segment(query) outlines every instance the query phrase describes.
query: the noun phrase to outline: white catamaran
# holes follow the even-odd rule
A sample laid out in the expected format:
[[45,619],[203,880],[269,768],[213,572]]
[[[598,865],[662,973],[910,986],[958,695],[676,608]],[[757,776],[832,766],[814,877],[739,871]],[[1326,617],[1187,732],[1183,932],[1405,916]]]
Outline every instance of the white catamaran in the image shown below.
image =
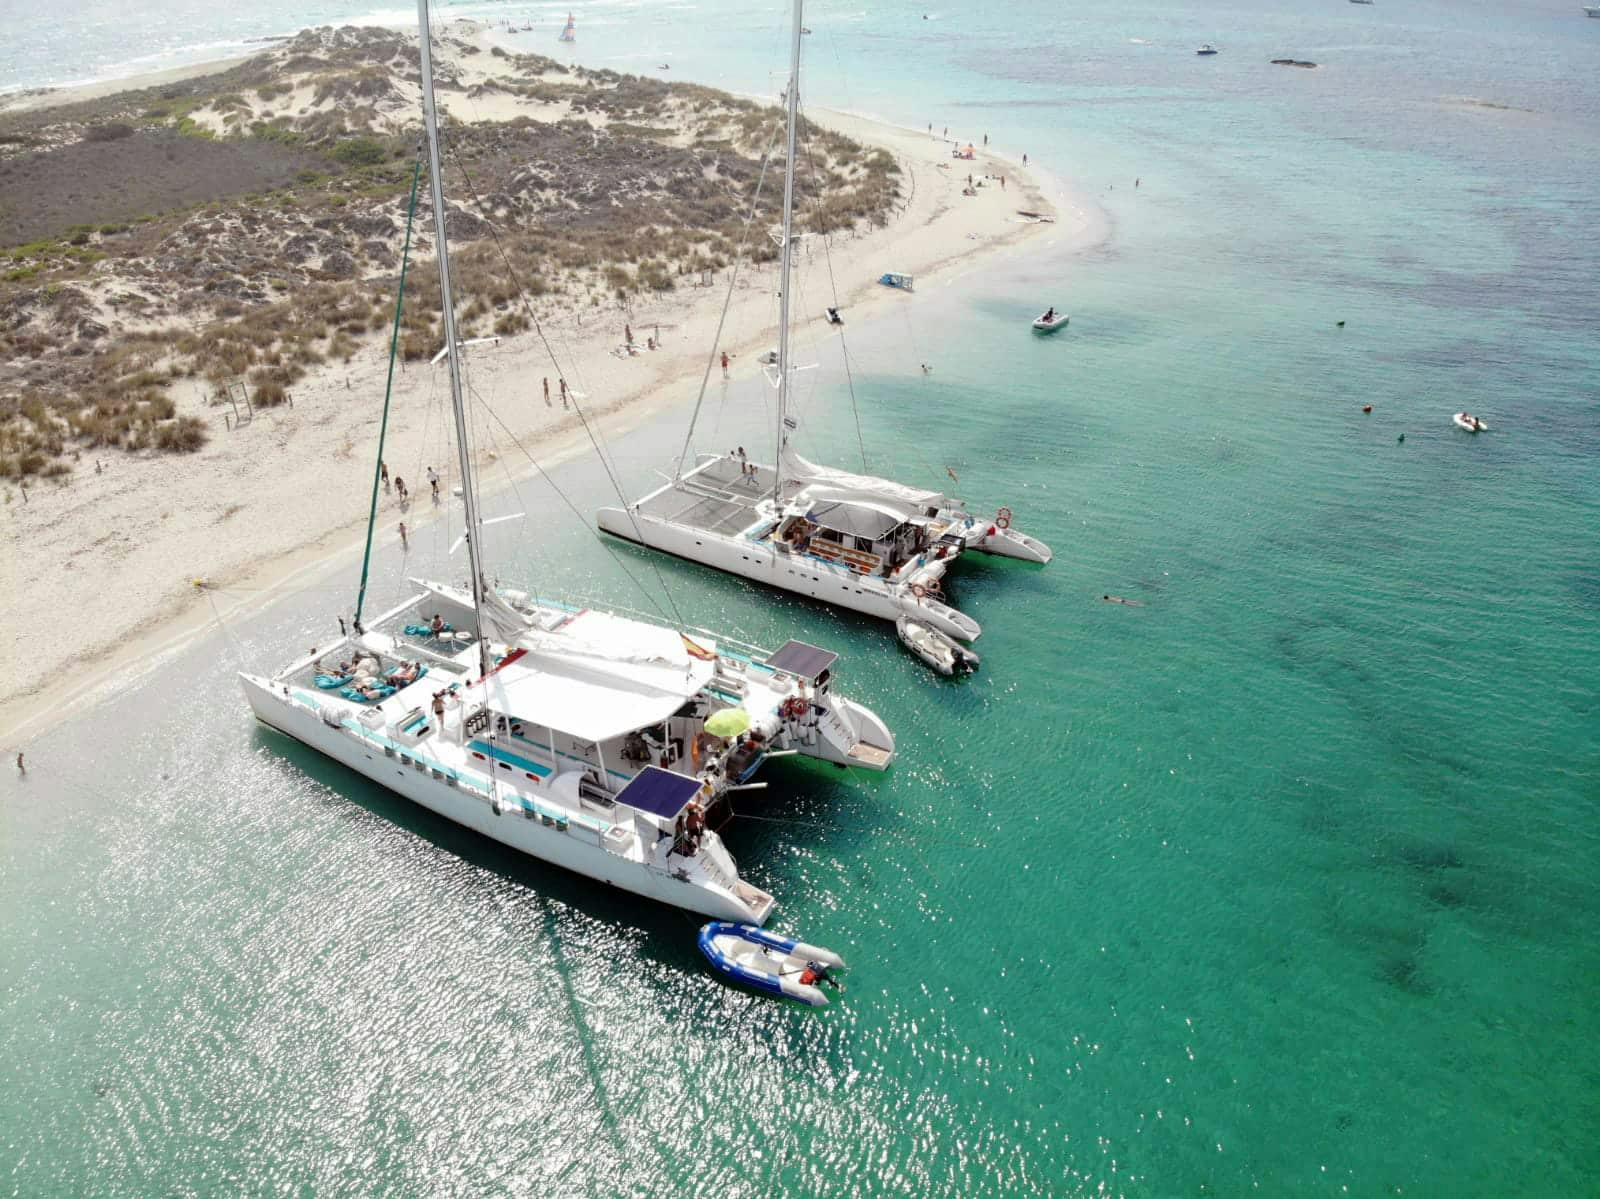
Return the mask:
[[[568,606],[487,585],[458,353],[448,359],[471,570],[466,588],[413,579],[418,592],[364,627],[358,603],[353,633],[269,676],[241,674],[245,695],[259,720],[400,795],[514,849],[634,893],[712,917],[761,924],[774,906],[773,897],[744,880],[715,830],[731,816],[730,798],[770,756],[796,753],[882,771],[894,757],[894,740],[878,716],[832,691],[832,652],[792,641],[773,654],[592,609]],[[422,85],[446,345],[457,347],[429,39],[428,0],[418,0]]]
[[788,409],[791,392],[790,313],[796,148],[803,0],[795,0],[790,79],[786,90],[787,144],[780,265],[780,325],[775,367],[778,398],[776,465],[761,465],[732,454],[699,455],[688,470],[689,440],[676,462],[672,480],[624,508],[601,508],[597,515],[599,527],[612,535],[773,586],[892,621],[905,617],[951,638],[970,642],[981,634],[978,622],[941,600],[943,576],[961,555],[972,550],[1047,564],[1052,556],[1049,546],[1013,527],[1011,509],[1002,506],[992,519],[975,516],[948,494],[817,465],[804,459],[788,444],[797,422]]

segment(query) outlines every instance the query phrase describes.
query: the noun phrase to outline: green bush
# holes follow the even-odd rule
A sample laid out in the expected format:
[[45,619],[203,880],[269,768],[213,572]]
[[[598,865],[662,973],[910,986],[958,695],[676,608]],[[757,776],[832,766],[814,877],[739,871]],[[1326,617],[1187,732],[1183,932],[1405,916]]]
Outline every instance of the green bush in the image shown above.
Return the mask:
[[355,167],[379,165],[387,158],[387,150],[383,142],[375,138],[367,136],[356,136],[340,140],[333,149],[332,157],[343,165]]

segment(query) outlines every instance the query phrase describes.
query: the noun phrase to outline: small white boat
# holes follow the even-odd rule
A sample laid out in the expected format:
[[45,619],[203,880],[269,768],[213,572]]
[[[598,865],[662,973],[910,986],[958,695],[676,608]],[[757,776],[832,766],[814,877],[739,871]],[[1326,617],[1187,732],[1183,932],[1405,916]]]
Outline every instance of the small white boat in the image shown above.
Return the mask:
[[1058,312],[1052,308],[1034,320],[1031,325],[1034,331],[1047,334],[1055,332],[1069,324],[1069,314]]
[[900,616],[895,623],[901,641],[929,666],[945,676],[974,673],[981,662],[979,655],[930,625],[906,616]]
[[813,1006],[825,1006],[829,1001],[820,986],[823,982],[841,988],[831,977],[831,971],[845,968],[843,959],[832,951],[793,940],[751,925],[724,921],[714,921],[702,926],[698,936],[699,947],[712,966],[728,977],[769,995],[791,999]]
[[1466,413],[1458,413],[1453,416],[1453,421],[1456,426],[1466,431],[1474,433],[1487,430],[1488,426],[1478,418]]
[[1214,46],[1208,43],[1201,46],[1195,53],[1199,56],[1210,56],[1215,55],[1219,52]]

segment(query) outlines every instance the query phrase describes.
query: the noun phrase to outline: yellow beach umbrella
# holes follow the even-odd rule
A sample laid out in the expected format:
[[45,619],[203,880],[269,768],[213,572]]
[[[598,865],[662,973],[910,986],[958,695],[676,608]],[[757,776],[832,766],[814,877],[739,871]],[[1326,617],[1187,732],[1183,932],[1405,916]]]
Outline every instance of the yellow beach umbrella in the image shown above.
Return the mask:
[[706,721],[705,730],[715,736],[729,738],[736,736],[749,728],[751,724],[750,714],[741,707],[733,707],[716,712]]

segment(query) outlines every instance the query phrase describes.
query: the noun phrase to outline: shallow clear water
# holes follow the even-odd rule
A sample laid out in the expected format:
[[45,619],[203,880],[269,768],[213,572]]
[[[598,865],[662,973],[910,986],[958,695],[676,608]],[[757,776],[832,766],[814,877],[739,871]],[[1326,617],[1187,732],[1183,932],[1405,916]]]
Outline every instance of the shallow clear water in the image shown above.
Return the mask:
[[[1393,6],[1078,9],[1052,29],[1020,16],[874,10],[842,38],[819,5],[811,98],[993,138],[1080,182],[1104,203],[1112,235],[1081,254],[1036,242],[984,273],[932,280],[881,318],[846,327],[870,466],[931,483],[949,466],[980,509],[1006,502],[1058,555],[1045,570],[981,559],[957,573],[956,598],[985,625],[983,672],[961,685],[937,683],[880,626],[594,539],[536,482],[490,505],[538,517],[493,528],[506,576],[642,607],[653,601],[765,643],[801,635],[845,652],[842,685],[891,720],[903,756],[883,778],[780,762],[730,838],[743,869],[782,901],[778,925],[841,950],[854,966],[843,1003],[817,1014],[724,988],[701,967],[688,917],[618,898],[455,830],[252,724],[229,672],[317,642],[348,603],[354,564],[208,642],[32,747],[33,773],[0,807],[0,1177],[21,1195],[342,1188],[401,1193],[1058,1195],[1075,1193],[1582,1194],[1600,1166],[1594,802],[1600,795],[1600,354],[1595,349],[1600,26],[1569,6]],[[576,10],[619,60],[670,50],[675,74],[764,88],[781,22],[699,8],[692,20],[728,30],[717,48],[656,13],[612,22],[596,5]],[[805,447],[847,468],[860,462],[850,402],[831,369],[806,375]],[[714,393],[704,445],[766,444],[760,393]],[[629,488],[645,485],[682,432],[675,414],[610,446]],[[583,511],[611,497],[605,478],[584,462],[555,473]],[[1073,312],[1068,332],[1035,340],[1024,322],[1049,301]],[[1448,424],[1458,409],[1481,412],[1492,431],[1472,438]],[[401,564],[388,552],[380,594],[399,595]],[[1267,66],[1282,54],[1324,62],[1316,73]],[[442,532],[417,539],[417,558],[442,554]]]

